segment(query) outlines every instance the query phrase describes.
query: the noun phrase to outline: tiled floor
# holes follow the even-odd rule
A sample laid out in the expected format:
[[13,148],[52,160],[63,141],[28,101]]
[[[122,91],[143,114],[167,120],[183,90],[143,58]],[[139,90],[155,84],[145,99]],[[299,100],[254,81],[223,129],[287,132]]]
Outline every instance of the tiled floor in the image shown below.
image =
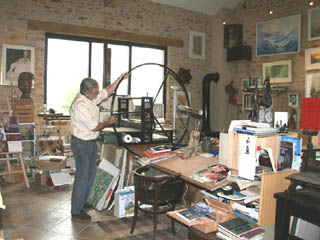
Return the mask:
[[[118,239],[133,239],[134,236],[151,236],[145,234],[152,232],[152,218],[146,220],[139,225],[139,217],[137,224],[136,229],[133,235],[129,233],[131,224],[131,219],[124,219],[120,220],[114,217],[112,211],[98,212],[92,209],[88,212],[92,217],[91,223],[83,223],[72,221],[70,214],[70,203],[72,186],[67,186],[56,188],[45,186],[42,187],[32,182],[30,189],[26,189],[24,184],[5,184],[1,183],[1,192],[6,209],[3,211],[4,239],[9,240],[17,239],[21,238],[25,240],[54,240],[58,239],[69,240],[75,240],[90,239],[95,240]],[[159,219],[159,226],[158,224],[159,233],[164,232],[166,237],[159,235],[159,239],[187,239],[187,232],[186,228],[180,225],[177,227],[178,233],[175,238],[170,232],[170,220],[167,216],[163,215]],[[146,238],[136,237],[135,239],[148,239]]]

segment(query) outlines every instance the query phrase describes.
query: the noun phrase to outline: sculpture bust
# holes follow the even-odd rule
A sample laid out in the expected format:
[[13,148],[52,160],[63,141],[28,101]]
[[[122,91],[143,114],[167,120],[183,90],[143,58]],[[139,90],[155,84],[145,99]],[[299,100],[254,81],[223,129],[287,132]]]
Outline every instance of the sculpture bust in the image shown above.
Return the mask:
[[22,93],[20,99],[31,99],[31,93],[32,85],[34,77],[32,73],[28,72],[21,72],[18,79],[18,87]]

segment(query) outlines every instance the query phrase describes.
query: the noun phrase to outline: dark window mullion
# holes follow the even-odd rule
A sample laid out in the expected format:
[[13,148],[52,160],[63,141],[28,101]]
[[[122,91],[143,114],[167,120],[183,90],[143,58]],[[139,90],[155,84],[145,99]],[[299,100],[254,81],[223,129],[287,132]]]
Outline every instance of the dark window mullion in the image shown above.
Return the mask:
[[[132,45],[130,45],[129,48],[129,69],[132,69]],[[128,81],[128,95],[131,95],[131,76],[130,74]]]
[[87,43],[89,43],[89,53],[87,54],[89,54],[88,69],[88,75],[90,76],[87,76],[91,78],[91,64],[92,60],[91,62],[92,54],[92,42],[91,41]]

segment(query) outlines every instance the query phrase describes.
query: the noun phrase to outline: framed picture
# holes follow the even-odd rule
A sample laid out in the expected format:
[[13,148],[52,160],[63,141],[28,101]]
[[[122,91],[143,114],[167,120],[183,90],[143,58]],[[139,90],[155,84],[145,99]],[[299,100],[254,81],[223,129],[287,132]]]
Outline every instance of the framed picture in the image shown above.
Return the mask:
[[298,107],[299,103],[299,94],[297,93],[290,93],[288,94],[288,98],[289,106],[292,107]]
[[206,50],[205,41],[205,33],[190,31],[189,48],[189,57],[192,58],[205,59],[205,48]]
[[312,8],[308,10],[308,40],[311,41],[320,39],[320,7],[315,7],[317,8]]
[[13,45],[3,44],[3,50],[2,57],[3,55],[2,64],[2,69],[3,73],[2,78],[2,85],[18,85],[18,78],[21,72],[30,72],[34,75],[34,71],[35,63],[34,65],[35,53],[35,47],[25,46]]
[[[174,105],[175,113],[175,117],[178,118],[187,118],[188,116],[188,115],[178,110],[177,112],[177,107],[178,105],[182,105],[186,106],[188,105],[187,102],[186,96],[183,91],[175,91],[174,94],[174,101],[175,107]],[[191,95],[189,91],[188,94],[190,104],[191,106]]]
[[316,47],[318,48],[313,48],[305,49],[305,66],[306,70],[313,70],[320,69],[320,47]]
[[229,25],[224,25],[224,48],[230,48],[242,45],[242,24],[227,24]]
[[301,15],[295,15],[287,17],[276,19],[259,23],[256,24],[256,56],[263,56],[279,54],[283,54],[296,53],[300,51],[300,35]]
[[255,88],[257,82],[257,87],[259,88],[263,87],[261,76],[251,76],[253,77],[249,77],[249,88]]
[[266,63],[263,63],[263,79],[266,79],[266,76],[269,76],[271,85],[272,84],[283,83],[288,83],[292,82],[292,61],[290,60],[287,60],[283,61],[278,61]]
[[305,96],[306,98],[315,97],[319,98],[320,96],[320,73],[314,73],[312,74],[306,74],[305,77]]
[[241,78],[242,84],[242,90],[247,90],[249,87],[249,77],[245,78]]

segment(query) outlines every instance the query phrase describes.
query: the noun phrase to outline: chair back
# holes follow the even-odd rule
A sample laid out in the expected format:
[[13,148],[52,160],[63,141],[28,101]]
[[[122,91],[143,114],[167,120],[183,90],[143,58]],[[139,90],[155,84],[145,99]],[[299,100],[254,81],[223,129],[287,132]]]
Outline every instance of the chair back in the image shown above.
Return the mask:
[[184,182],[180,178],[181,174],[172,175],[168,175],[159,171],[157,175],[153,175],[154,170],[149,165],[138,168],[134,172],[135,197],[141,204],[153,204],[157,202],[159,205],[167,203],[175,204],[180,202],[183,193],[184,187]]

